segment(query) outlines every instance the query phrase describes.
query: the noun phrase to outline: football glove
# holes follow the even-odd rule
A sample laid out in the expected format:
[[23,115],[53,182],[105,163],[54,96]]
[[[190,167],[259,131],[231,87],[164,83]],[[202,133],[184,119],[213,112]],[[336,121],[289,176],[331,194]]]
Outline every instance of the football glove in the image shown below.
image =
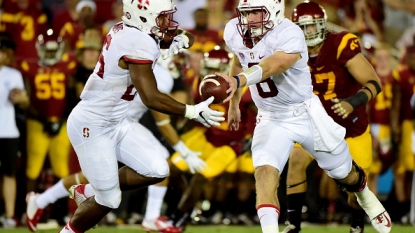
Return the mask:
[[183,48],[189,48],[189,39],[186,35],[182,34],[175,36],[172,41],[170,46],[169,47],[167,54],[166,53],[163,57],[163,59],[167,59],[167,58],[172,56],[176,54],[178,54],[179,50]]
[[45,121],[44,123],[43,121],[43,131],[47,133],[51,136],[57,136],[60,131],[62,124],[62,122],[61,121],[53,122],[49,121]]
[[184,141],[180,141],[175,145],[173,147],[180,155],[186,162],[188,166],[191,173],[193,174],[197,172],[202,172],[206,166],[206,163],[201,159],[198,157],[202,154],[199,152],[195,152],[189,149],[183,142]]
[[209,105],[213,102],[214,98],[213,96],[208,99],[196,105],[186,105],[185,116],[187,118],[195,120],[201,123],[208,128],[213,125],[216,126],[220,126],[220,122],[225,120],[224,116],[223,118],[224,113],[210,109]]

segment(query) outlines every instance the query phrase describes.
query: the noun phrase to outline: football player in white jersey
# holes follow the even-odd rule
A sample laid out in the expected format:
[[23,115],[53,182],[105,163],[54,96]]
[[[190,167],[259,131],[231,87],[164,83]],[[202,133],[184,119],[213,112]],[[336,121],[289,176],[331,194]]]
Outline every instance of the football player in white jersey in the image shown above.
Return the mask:
[[[176,8],[171,0],[123,0],[123,6],[124,14],[121,22],[113,26],[106,36],[100,58],[93,73],[89,78],[81,95],[81,100],[71,113],[68,119],[68,134],[72,145],[77,155],[83,173],[91,185],[95,194],[94,198],[89,198],[79,206],[71,219],[60,232],[84,232],[95,225],[110,211],[118,207],[121,201],[121,190],[129,190],[143,187],[163,181],[169,173],[169,168],[166,160],[154,146],[148,141],[152,134],[127,116],[131,101],[138,92],[142,101],[148,108],[168,114],[182,116],[199,121],[207,127],[214,125],[219,125],[219,121],[223,121],[223,113],[212,110],[208,107],[213,98],[207,100],[196,105],[186,105],[176,101],[166,94],[159,92],[153,72],[153,68],[160,55],[160,48],[169,49],[170,54],[177,53],[180,48],[188,48],[193,42],[192,35],[182,30],[177,30],[178,25],[172,18]],[[117,161],[126,165],[118,170]]]
[[[228,116],[228,124],[231,129],[237,130],[241,121],[239,105],[242,87],[246,86],[250,87],[252,97],[258,108],[257,120],[252,143],[252,154],[255,172],[257,199],[256,207],[263,233],[278,233],[279,202],[276,194],[281,172],[285,165],[295,142],[301,144],[316,160],[321,168],[340,185],[348,191],[356,194],[359,203],[370,217],[372,224],[378,232],[389,232],[391,228],[390,219],[385,209],[373,193],[366,186],[366,176],[363,170],[354,163],[350,155],[347,144],[344,139],[345,129],[336,123],[326,113],[318,97],[313,94],[312,89],[310,72],[307,63],[308,56],[306,43],[302,30],[289,20],[284,18],[284,0],[240,0],[237,10],[238,17],[231,20],[225,27],[224,38],[227,45],[235,54],[231,69],[230,75],[217,73],[230,83],[228,98],[224,101],[230,101]],[[334,110],[342,116],[346,113],[343,105],[337,103]],[[370,91],[364,89],[360,91],[369,96],[370,92],[378,94],[374,85],[367,85]]]
[[[44,209],[50,204],[54,203],[60,198],[66,197],[71,194],[72,198],[76,198],[77,203],[81,203],[88,197],[95,195],[90,185],[84,186],[89,182],[81,171],[64,178],[43,193],[37,194],[33,192],[29,193],[26,198],[27,202],[26,214],[27,228],[34,233],[37,229],[38,222],[42,216]],[[181,156],[191,168],[191,173],[200,172],[204,169],[206,163],[199,157],[200,153],[191,150],[180,140],[179,136],[174,128],[170,123],[170,116],[152,110],[152,114],[161,133],[172,146]],[[167,190],[168,179],[148,187],[148,198],[145,216],[142,225],[145,230],[152,231],[158,231],[168,227],[163,218],[159,217],[164,196]],[[154,72],[159,90],[164,93],[171,93],[173,86],[173,78],[165,68],[157,63],[154,68]],[[148,109],[143,103],[137,94],[132,102],[128,114],[135,122],[139,122],[143,115]],[[157,141],[150,137],[148,140],[152,147],[159,147],[160,155],[167,159],[169,157],[169,153],[164,146]],[[147,128],[142,129],[147,131]]]

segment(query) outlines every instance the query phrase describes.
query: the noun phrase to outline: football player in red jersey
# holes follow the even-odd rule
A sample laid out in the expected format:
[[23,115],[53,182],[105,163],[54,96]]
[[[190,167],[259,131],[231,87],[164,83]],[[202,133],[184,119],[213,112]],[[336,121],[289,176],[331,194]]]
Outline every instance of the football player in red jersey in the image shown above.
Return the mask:
[[[241,126],[240,131],[229,131],[227,121],[222,122],[220,126],[206,129],[198,126],[195,127],[181,136],[183,142],[193,151],[201,151],[201,158],[206,162],[206,166],[204,170],[193,175],[189,184],[180,200],[177,208],[174,212],[171,217],[173,228],[167,228],[161,231],[165,233],[182,232],[186,225],[192,211],[203,191],[203,187],[206,182],[220,175],[225,172],[229,165],[239,157],[244,145],[240,142],[243,142],[247,134],[252,134],[252,129],[248,126],[254,123],[252,118],[252,122]],[[212,74],[216,72],[227,72],[231,57],[230,53],[223,49],[216,49],[204,54],[204,59],[202,62],[202,75]],[[248,118],[250,109],[253,104],[248,88],[244,88],[243,94],[241,102],[241,110],[244,120]],[[189,169],[187,165],[177,152],[171,158],[172,165],[171,172],[187,172]],[[192,95],[196,103],[201,101],[199,88],[201,79],[197,77],[193,82]],[[212,104],[210,107],[219,111],[224,111],[226,117],[226,112],[228,108],[228,103],[223,104]]]
[[36,45],[40,62],[34,61],[24,61],[20,63],[20,68],[28,84],[27,87],[31,103],[27,112],[27,162],[26,173],[28,181],[27,186],[27,191],[34,191],[36,186],[36,181],[42,169],[46,157],[48,153],[54,175],[60,178],[63,178],[69,175],[68,160],[70,144],[66,131],[66,118],[68,113],[67,104],[67,95],[71,76],[76,66],[76,61],[67,54],[63,54],[63,45],[61,37],[60,37],[50,29],[44,33],[39,35]]
[[21,0],[23,1],[3,1],[3,3],[8,2],[10,7],[6,7],[4,12],[2,12],[0,20],[4,26],[4,30],[11,35],[12,38],[16,45],[15,57],[17,62],[22,60],[37,59],[37,52],[35,47],[33,46],[36,42],[38,35],[47,29],[47,16],[40,7],[40,4],[37,4],[37,1]]
[[415,168],[415,158],[412,149],[412,133],[414,128],[412,118],[412,112],[410,104],[411,98],[415,92],[415,45],[406,48],[404,57],[402,59],[402,63],[393,72],[394,82],[392,90],[391,124],[393,142],[398,148],[398,156],[396,163],[393,164],[393,169],[395,177],[395,188],[399,207],[397,207],[402,215],[406,214],[409,210],[410,194],[410,187],[406,182],[406,176],[407,172],[413,172]]
[[[326,12],[318,3],[306,1],[297,5],[292,14],[292,21],[302,28],[305,36],[308,49],[309,59],[308,63],[312,77],[313,91],[319,98],[328,114],[333,118],[335,122],[346,128],[345,138],[355,163],[367,173],[372,161],[372,155],[371,138],[366,110],[366,103],[375,97],[381,90],[380,82],[370,63],[362,55],[357,36],[346,32],[335,33],[326,30]],[[290,224],[282,232],[287,233],[297,233],[301,231],[301,213],[306,191],[306,168],[313,159],[304,149],[296,144],[290,156],[287,180],[288,220]],[[351,207],[352,217],[350,232],[363,232],[365,211],[357,203],[356,196],[352,193],[348,193],[348,202]],[[362,88],[370,90],[363,85],[368,84],[376,88],[376,94],[369,90],[369,95],[359,92]]]
[[381,44],[376,46],[373,59],[373,63],[377,74],[381,81],[383,91],[377,95],[377,97],[371,101],[368,106],[369,119],[370,123],[370,129],[372,137],[373,153],[374,151],[373,162],[370,168],[370,175],[368,179],[368,183],[372,190],[377,191],[377,179],[380,173],[390,167],[395,157],[392,146],[390,120],[390,113],[392,98],[392,85],[394,81],[392,74],[393,67],[392,66],[392,55],[390,46],[383,44]]

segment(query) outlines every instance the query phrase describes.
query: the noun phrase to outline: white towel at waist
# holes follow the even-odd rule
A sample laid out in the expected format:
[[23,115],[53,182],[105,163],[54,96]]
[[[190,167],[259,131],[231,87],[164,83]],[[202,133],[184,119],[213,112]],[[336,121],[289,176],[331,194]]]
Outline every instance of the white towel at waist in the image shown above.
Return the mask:
[[330,152],[334,150],[340,143],[344,139],[346,131],[345,128],[336,123],[327,113],[321,103],[319,98],[314,94],[310,101],[305,102],[307,110],[313,125],[314,145],[314,150],[319,151],[323,151]]

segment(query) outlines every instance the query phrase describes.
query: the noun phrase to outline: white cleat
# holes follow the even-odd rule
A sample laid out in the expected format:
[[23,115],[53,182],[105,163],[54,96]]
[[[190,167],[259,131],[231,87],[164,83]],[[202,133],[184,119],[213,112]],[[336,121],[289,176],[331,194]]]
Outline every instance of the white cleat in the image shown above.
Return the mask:
[[374,194],[367,188],[366,188],[359,193],[355,193],[357,197],[357,200],[360,206],[364,209],[366,213],[369,217],[374,228],[380,233],[390,233],[392,226],[389,214],[388,214],[383,206]]
[[389,233],[391,230],[392,226],[391,219],[389,215],[385,210],[384,212],[380,214],[370,221],[375,229],[380,233]]
[[74,185],[69,188],[69,197],[75,201],[78,206],[85,201],[88,197],[87,198],[84,192],[85,188],[85,184],[80,184],[78,185]]
[[158,232],[165,229],[169,227],[167,218],[163,216],[161,216],[154,220],[150,220],[144,219],[142,223],[142,226],[143,230],[147,232],[156,231]]
[[26,199],[27,204],[26,211],[26,224],[28,228],[31,232],[35,232],[37,229],[37,225],[43,213],[43,209],[37,207],[36,204],[36,199],[38,195],[38,194],[31,192],[27,194]]

